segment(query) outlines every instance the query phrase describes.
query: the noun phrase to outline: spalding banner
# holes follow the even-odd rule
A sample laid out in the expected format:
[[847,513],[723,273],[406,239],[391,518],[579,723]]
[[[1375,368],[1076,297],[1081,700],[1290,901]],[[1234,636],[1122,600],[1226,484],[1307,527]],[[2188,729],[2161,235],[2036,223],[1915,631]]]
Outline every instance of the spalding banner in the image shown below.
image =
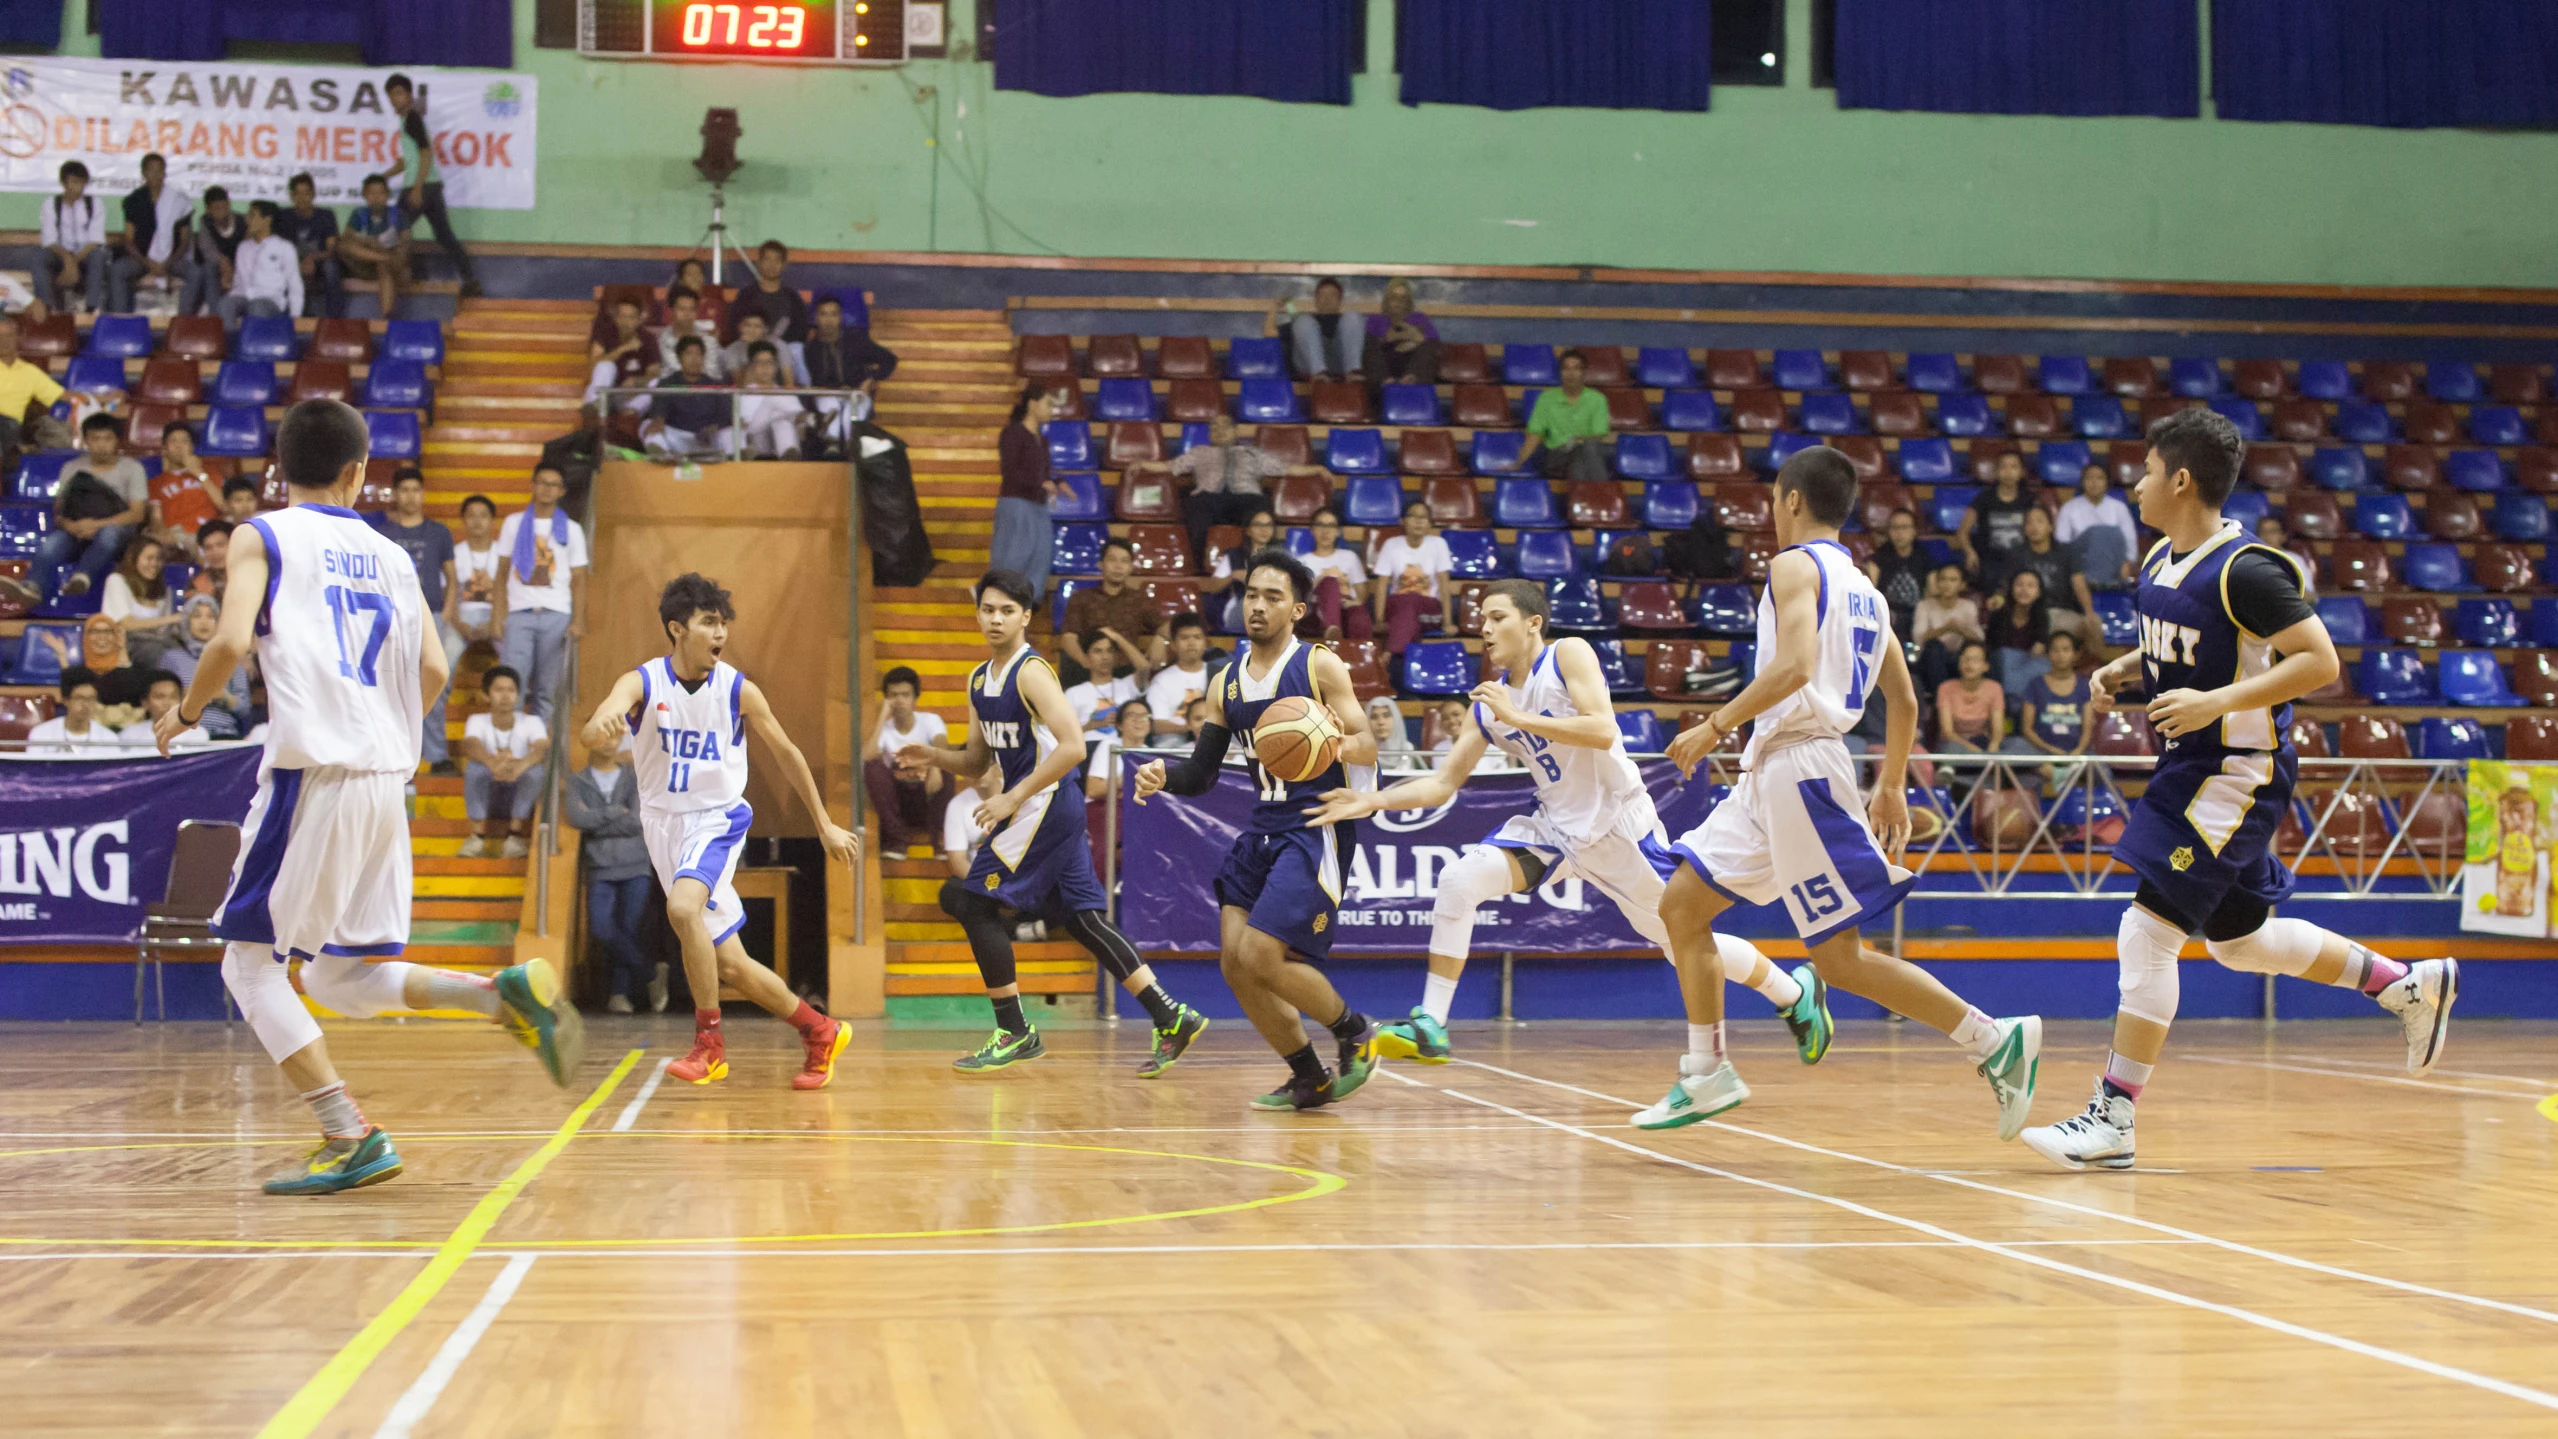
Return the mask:
[[[1469,846],[1483,842],[1507,819],[1534,807],[1534,789],[1525,774],[1476,774],[1447,805],[1431,810],[1380,813],[1357,823],[1357,841],[1334,947],[1335,954],[1414,954],[1426,950],[1439,874]],[[1191,799],[1158,794],[1141,807],[1120,796],[1121,868],[1120,927],[1137,946],[1147,950],[1211,954],[1219,950],[1219,906],[1214,893],[1216,871],[1250,816],[1255,792],[1241,767],[1229,767],[1211,792]],[[1473,945],[1475,953],[1565,954],[1650,949],[1605,896],[1569,877],[1551,878],[1535,891],[1511,896],[1478,909]],[[1657,760],[1638,763],[1670,839],[1701,822],[1709,806],[1707,781],[1682,786],[1675,766]]]
[[239,823],[253,796],[261,747],[245,745],[163,758],[60,760],[18,758],[0,759],[0,944],[108,944],[128,942],[138,932],[145,904],[163,897],[178,826],[187,819]]

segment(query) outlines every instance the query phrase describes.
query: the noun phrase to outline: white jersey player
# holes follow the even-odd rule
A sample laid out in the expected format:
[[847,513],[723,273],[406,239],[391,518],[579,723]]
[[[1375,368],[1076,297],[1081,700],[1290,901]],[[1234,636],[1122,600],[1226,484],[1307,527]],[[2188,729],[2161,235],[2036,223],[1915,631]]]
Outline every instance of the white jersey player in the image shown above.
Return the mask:
[[813,815],[829,858],[850,863],[858,857],[858,838],[832,822],[805,758],[776,720],[759,688],[721,658],[735,612],[728,592],[701,574],[685,574],[665,585],[658,610],[671,653],[623,673],[580,733],[588,749],[613,748],[631,736],[645,843],[666,900],[695,1004],[696,1036],[692,1051],[668,1066],[667,1075],[699,1085],[723,1079],[728,1074],[717,999],[722,985],[734,988],[799,1031],[806,1052],[793,1086],[806,1091],[825,1087],[850,1037],[849,1028],[801,1000],[773,971],[748,956],[739,934],[745,917],[732,880],[754,814],[746,796],[749,731],[779,758],[794,792]]
[[[2040,1038],[2040,1019],[1991,1020],[1915,965],[1861,946],[1858,926],[1886,916],[1908,890],[1912,875],[1894,862],[1906,841],[1905,767],[1916,726],[1916,696],[1883,599],[1837,539],[1858,495],[1854,465],[1837,450],[1818,446],[1788,459],[1775,480],[1775,527],[1779,546],[1758,611],[1758,673],[1740,693],[1672,743],[1668,753],[1686,775],[1745,722],[1757,720],[1737,784],[1701,825],[1681,836],[1662,905],[1689,1010],[1689,1050],[1665,1099],[1633,1117],[1638,1128],[1665,1128],[1696,1122],[1738,1105],[1749,1094],[1725,1056],[1720,987],[1695,980],[1715,960],[1713,918],[1732,904],[1779,905],[1803,939],[1820,980],[1948,1033],[1973,1059],[1998,1099],[2003,1140],[2021,1130],[2031,1098]],[[1879,685],[1887,707],[1887,741],[1874,798],[1865,803],[1844,739]]]
[[397,961],[409,933],[412,875],[405,789],[419,762],[423,695],[441,692],[448,665],[408,555],[349,508],[363,481],[369,439],[362,417],[338,401],[314,400],[294,406],[277,432],[277,464],[291,488],[291,507],[252,518],[233,536],[226,603],[184,699],[153,722],[162,752],[197,723],[244,656],[256,654],[270,708],[257,791],[241,831],[239,857],[211,932],[226,941],[223,980],[262,1043],[321,1121],[322,1143],[301,1162],[265,1181],[267,1193],[314,1194],[363,1187],[396,1177],[403,1165],[386,1131],[367,1123],[333,1067],[319,1028],[295,991],[285,963],[303,960],[302,991],[333,1012],[361,1018],[397,1010],[464,1009],[505,1022],[538,1049],[555,1082],[564,1083],[581,1050],[581,1031],[550,964],[537,960],[483,978]]
[[[1579,638],[1545,639],[1546,592],[1531,580],[1496,582],[1484,595],[1481,611],[1486,653],[1512,683],[1486,681],[1473,691],[1468,723],[1435,771],[1376,793],[1357,783],[1326,795],[1317,820],[1355,818],[1386,810],[1429,809],[1446,803],[1491,748],[1509,756],[1531,777],[1538,801],[1534,811],[1516,816],[1441,872],[1435,902],[1424,1000],[1406,1019],[1381,1026],[1377,1048],[1387,1056],[1446,1063],[1452,1050],[1445,1027],[1480,906],[1558,878],[1575,877],[1609,897],[1638,933],[1667,952],[1669,940],[1658,913],[1666,875],[1675,864],[1640,772],[1627,753],[1595,650]],[[1805,1063],[1819,1061],[1832,1029],[1820,985],[1808,967],[1789,977],[1744,939],[1720,937],[1721,975],[1765,994],[1792,1029]]]

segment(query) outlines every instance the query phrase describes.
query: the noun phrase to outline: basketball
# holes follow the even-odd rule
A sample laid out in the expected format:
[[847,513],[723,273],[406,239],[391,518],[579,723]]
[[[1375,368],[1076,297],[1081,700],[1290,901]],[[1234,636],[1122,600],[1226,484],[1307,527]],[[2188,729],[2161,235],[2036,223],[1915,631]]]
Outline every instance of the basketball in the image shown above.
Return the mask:
[[1304,696],[1288,696],[1271,703],[1263,712],[1251,738],[1256,759],[1266,772],[1292,783],[1313,778],[1335,763],[1344,737],[1332,713]]

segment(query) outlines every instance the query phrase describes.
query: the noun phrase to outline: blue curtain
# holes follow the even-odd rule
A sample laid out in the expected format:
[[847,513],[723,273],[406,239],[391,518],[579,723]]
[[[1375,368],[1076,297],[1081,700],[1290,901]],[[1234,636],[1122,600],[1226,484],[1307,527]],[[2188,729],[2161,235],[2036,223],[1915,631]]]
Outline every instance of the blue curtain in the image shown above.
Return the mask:
[[1359,0],[1003,0],[995,65],[996,88],[1064,97],[1109,92],[1239,95],[1294,102],[1348,105],[1361,16]]
[[2398,127],[2551,125],[2558,122],[2558,7],[2544,0],[2215,0],[2213,27],[2214,95],[2222,119],[2335,123]]
[[365,11],[362,41],[368,65],[428,65],[509,68],[513,63],[514,18],[511,0],[370,0],[359,7]]
[[510,67],[512,63],[513,15],[510,0],[101,0],[99,11],[101,50],[104,57],[176,61],[220,60],[232,39],[362,44],[366,64]]
[[218,0],[101,0],[98,11],[101,52],[104,57],[175,61],[201,61],[222,59],[227,39],[223,4]]
[[52,49],[60,47],[64,10],[63,0],[0,0],[0,43]]
[[1704,111],[1710,109],[1710,4],[1697,0],[1398,0],[1398,48],[1402,104],[1466,104],[1501,110],[1555,107]]
[[1835,0],[1834,63],[1838,106],[1845,108],[1999,114],[2199,116],[2199,26],[2196,0]]

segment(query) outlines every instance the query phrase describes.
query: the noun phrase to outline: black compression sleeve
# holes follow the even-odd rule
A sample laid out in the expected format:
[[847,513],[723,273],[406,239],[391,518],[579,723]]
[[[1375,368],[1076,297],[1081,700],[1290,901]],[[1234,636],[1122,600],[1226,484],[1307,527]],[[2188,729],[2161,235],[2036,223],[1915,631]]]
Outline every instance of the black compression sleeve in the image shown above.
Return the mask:
[[2227,576],[2228,601],[2232,618],[2252,634],[2269,637],[2315,614],[2314,606],[2303,591],[2301,576],[2291,563],[2261,548],[2250,548],[2231,559]]
[[1193,796],[1204,793],[1213,786],[1229,748],[1230,732],[1222,725],[1210,723],[1203,725],[1191,756],[1167,766],[1165,791],[1180,796]]

